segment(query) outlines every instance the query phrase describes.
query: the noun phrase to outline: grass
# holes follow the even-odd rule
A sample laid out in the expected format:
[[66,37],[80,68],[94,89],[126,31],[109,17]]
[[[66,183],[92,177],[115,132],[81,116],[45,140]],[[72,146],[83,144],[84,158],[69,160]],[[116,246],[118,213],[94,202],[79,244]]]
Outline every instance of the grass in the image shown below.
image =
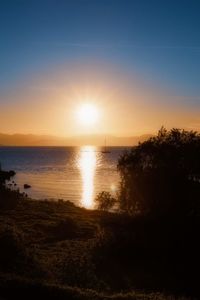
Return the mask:
[[23,299],[34,299],[41,296],[52,299],[183,299],[180,297],[199,297],[198,284],[194,271],[199,268],[199,248],[196,243],[199,224],[199,220],[158,220],[138,218],[132,218],[127,216],[98,211],[92,211],[76,207],[71,202],[57,201],[36,201],[24,197],[18,193],[3,190],[0,194],[0,204],[7,201],[7,205],[0,205],[0,295],[5,299],[13,299],[13,294]]
[[90,289],[81,289],[76,287],[72,287],[52,284],[44,283],[22,279],[18,277],[10,277],[5,279],[5,276],[3,277],[0,276],[0,285],[1,295],[7,299],[13,299],[13,294],[15,294],[15,297],[20,297],[20,299],[34,299],[39,296],[50,299],[60,299],[85,300],[89,299],[98,300],[108,299],[113,300],[176,300],[186,300],[189,298],[181,297],[176,297],[169,295],[164,295],[160,293],[147,293],[136,291],[138,292],[132,291],[123,293],[107,294]]

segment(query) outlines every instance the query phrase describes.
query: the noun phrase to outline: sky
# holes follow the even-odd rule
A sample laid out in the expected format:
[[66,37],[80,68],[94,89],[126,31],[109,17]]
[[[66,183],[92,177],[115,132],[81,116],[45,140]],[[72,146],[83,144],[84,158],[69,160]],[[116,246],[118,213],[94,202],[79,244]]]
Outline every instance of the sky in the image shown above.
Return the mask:
[[[106,133],[125,136],[156,132],[163,124],[166,128],[177,127],[196,130],[200,129],[200,2],[196,0],[67,0],[33,0],[0,0],[0,132],[7,133],[23,133],[46,134],[65,136],[84,134],[99,134]],[[76,112],[82,104],[90,102],[99,110],[99,118],[97,123],[89,126],[82,126],[76,118]]]

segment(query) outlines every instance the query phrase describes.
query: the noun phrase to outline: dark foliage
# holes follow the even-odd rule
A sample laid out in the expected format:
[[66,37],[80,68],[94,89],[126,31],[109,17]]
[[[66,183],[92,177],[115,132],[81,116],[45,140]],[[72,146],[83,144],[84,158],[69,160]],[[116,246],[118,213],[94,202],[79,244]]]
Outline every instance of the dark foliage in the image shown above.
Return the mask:
[[5,171],[1,170],[1,167],[0,170],[0,184],[4,184],[6,180],[10,180],[11,178],[11,177],[15,176],[16,172],[15,174],[15,171],[11,170],[9,171]]
[[156,137],[151,138],[135,147],[129,152],[124,153],[119,160],[118,167],[121,177],[121,184],[119,196],[119,200],[121,209],[132,214],[154,214],[158,215],[163,214],[178,215],[199,214],[200,184],[200,134],[195,132],[176,129],[168,131],[162,127]]
[[112,215],[114,216],[101,218],[101,231],[98,236],[96,247],[94,249],[94,259],[96,263],[96,271],[99,277],[115,290],[124,290],[132,288],[137,289],[142,289],[148,291],[167,291],[173,293],[180,294],[199,295],[199,281],[196,275],[200,267],[199,250],[200,252],[198,233],[199,235],[200,222],[199,218],[187,217],[177,219],[175,218],[155,218],[144,216],[133,217],[125,215]]
[[102,192],[98,194],[95,200],[95,201],[97,204],[97,206],[99,210],[110,210],[116,203],[116,199],[112,197],[112,196],[109,192],[103,191]]
[[0,169],[0,209],[12,209],[16,207],[20,200],[21,198],[22,200],[23,196],[18,190],[10,190],[6,185],[6,181],[10,181],[13,176],[15,176],[15,172],[11,170],[12,171],[4,171]]

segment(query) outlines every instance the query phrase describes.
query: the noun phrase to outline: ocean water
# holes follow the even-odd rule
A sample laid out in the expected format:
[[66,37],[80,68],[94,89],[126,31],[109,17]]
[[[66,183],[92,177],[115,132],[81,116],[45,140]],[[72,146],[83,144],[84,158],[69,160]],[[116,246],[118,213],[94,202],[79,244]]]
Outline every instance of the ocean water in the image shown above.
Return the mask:
[[[94,146],[85,146],[81,147],[0,147],[0,162],[3,169],[7,170],[14,169],[17,173],[14,179],[21,192],[26,192],[31,197],[35,199],[60,199],[72,201],[77,205],[89,208],[95,207],[94,199],[97,194],[102,191],[108,191],[115,195],[119,182],[119,175],[117,171],[117,162],[119,157],[126,148],[122,147],[109,147],[110,153],[102,153],[102,149]],[[24,190],[24,183],[30,184],[32,188]]]

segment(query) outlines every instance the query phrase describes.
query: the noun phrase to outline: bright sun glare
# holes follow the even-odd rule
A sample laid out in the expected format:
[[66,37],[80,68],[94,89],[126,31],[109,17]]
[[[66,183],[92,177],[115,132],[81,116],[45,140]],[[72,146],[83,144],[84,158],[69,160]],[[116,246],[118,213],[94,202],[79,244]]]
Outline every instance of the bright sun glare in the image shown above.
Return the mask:
[[85,103],[80,106],[77,111],[77,117],[79,122],[83,125],[91,125],[96,124],[99,118],[99,111],[97,107],[93,104]]

